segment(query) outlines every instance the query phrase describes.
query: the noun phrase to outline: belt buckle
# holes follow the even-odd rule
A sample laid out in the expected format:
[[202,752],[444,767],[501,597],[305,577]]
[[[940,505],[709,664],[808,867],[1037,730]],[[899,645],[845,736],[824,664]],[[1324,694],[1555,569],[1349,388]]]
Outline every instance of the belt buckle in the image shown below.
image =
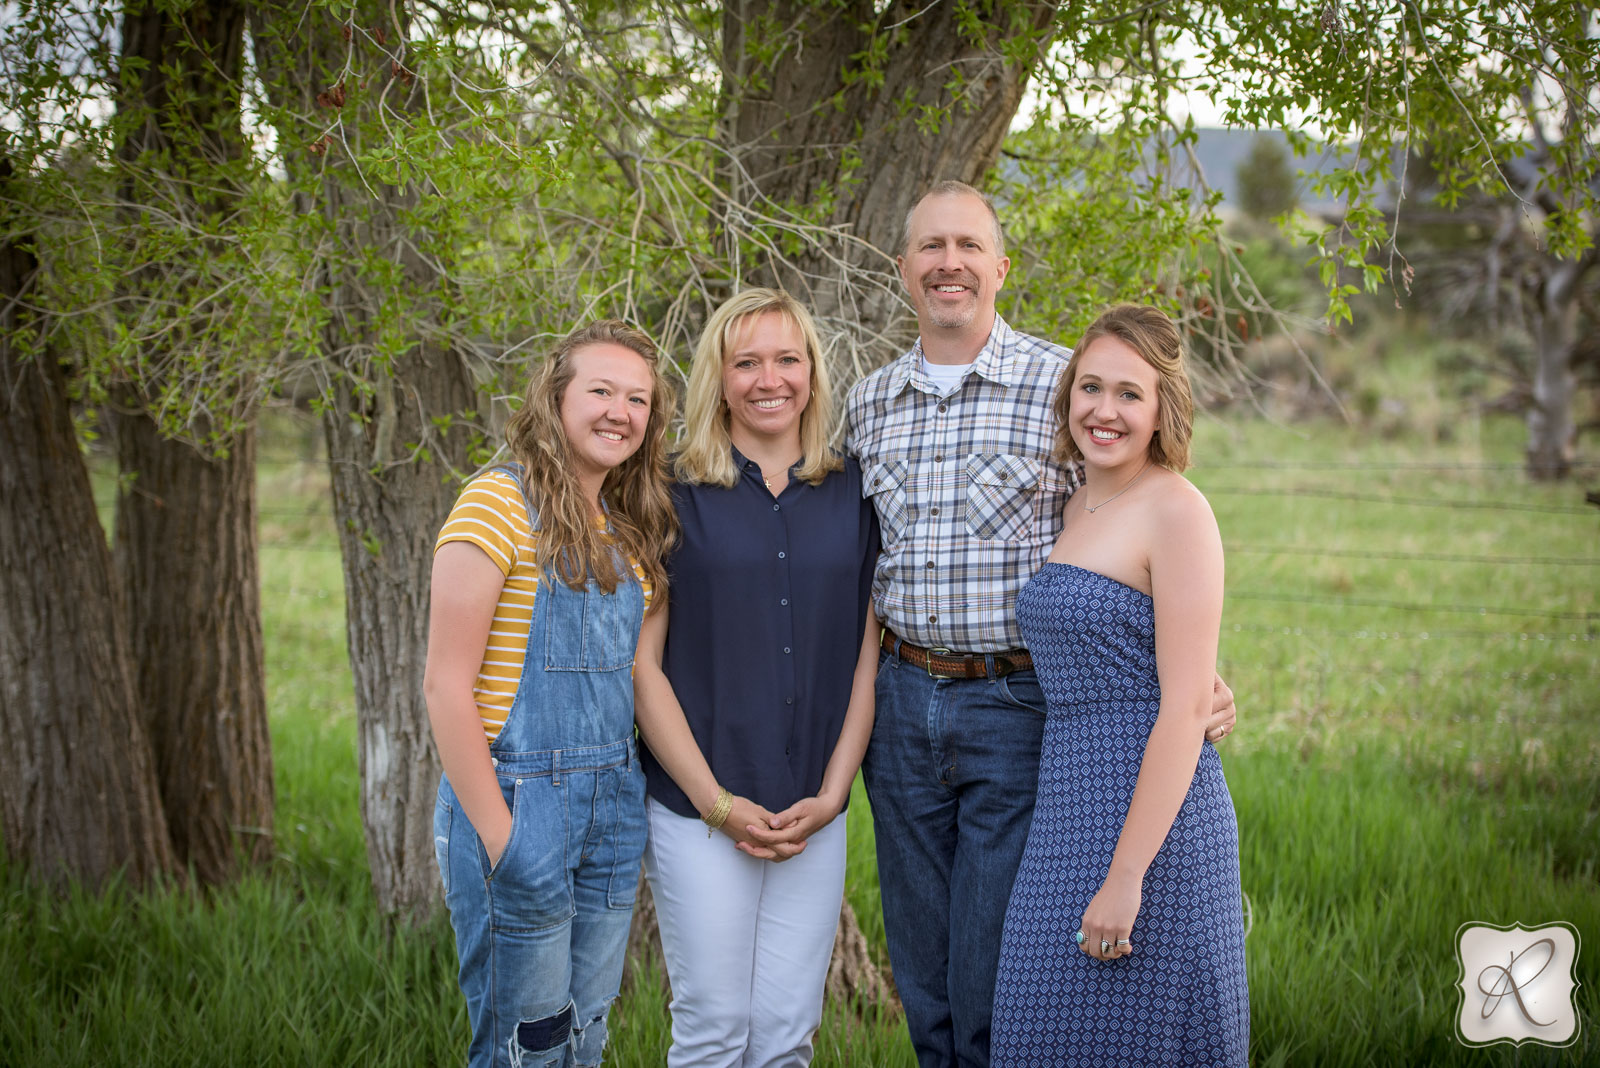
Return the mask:
[[949,654],[953,651],[946,647],[927,647],[927,658],[925,662],[925,670],[930,678],[945,677],[947,676],[936,676],[932,670],[932,658],[935,653],[942,654]]

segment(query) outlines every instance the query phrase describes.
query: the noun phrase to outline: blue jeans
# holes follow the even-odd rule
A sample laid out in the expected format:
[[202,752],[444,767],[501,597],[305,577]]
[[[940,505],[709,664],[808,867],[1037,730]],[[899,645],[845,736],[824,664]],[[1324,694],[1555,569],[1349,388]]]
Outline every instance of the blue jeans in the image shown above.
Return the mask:
[[890,959],[918,1061],[922,1068],[988,1065],[992,1006],[1004,915],[1029,830],[1035,798],[1046,705],[1034,671],[1016,672],[999,679],[956,680],[937,678],[887,653],[881,655],[876,688],[876,718],[863,769],[874,818],[879,875]]
[[502,856],[492,869],[480,839],[458,803],[447,779],[441,781],[435,815],[435,845],[457,943],[462,988],[473,1030],[468,1063],[475,1068],[558,1068],[600,1065],[606,1040],[606,1016],[622,972],[647,827],[643,804],[644,780],[631,740],[593,747],[498,758],[497,771],[514,826]]

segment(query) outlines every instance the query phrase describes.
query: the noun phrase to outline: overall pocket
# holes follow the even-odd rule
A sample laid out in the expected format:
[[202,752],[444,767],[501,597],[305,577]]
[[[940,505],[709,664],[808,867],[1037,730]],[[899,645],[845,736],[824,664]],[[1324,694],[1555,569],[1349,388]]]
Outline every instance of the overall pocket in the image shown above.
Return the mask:
[[512,829],[503,853],[493,866],[488,865],[486,852],[479,846],[489,890],[492,928],[502,931],[535,931],[567,923],[575,913],[567,857],[568,825],[567,788],[554,786],[549,776],[535,776],[501,781],[512,813]]
[[967,455],[966,470],[968,481],[966,520],[967,530],[975,537],[986,540],[1015,541],[1025,539],[1032,528],[1034,516],[1034,498],[1039,482],[1041,465],[1039,461],[1012,454],[976,453]]
[[584,590],[574,590],[548,573],[541,578],[536,598],[549,601],[543,608],[548,612],[546,630],[545,669],[559,671],[611,671],[632,666],[643,613],[643,591],[627,564],[622,562],[627,577],[612,594],[605,594],[595,582]]
[[636,765],[615,768],[606,773],[611,785],[610,791],[613,803],[610,840],[611,852],[610,860],[611,868],[607,893],[607,904],[611,909],[628,910],[634,906],[640,874],[642,858],[648,835],[648,820],[645,801],[646,785],[643,771]]

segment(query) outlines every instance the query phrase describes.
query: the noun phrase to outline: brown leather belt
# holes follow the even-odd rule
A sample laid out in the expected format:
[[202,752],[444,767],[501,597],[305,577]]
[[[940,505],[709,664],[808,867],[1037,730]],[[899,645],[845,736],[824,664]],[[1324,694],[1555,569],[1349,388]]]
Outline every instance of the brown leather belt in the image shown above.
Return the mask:
[[[998,678],[1020,670],[1030,670],[1032,666],[1031,654],[1025,649],[1019,648],[992,654],[957,653],[943,649],[927,649],[902,640],[886,627],[881,628],[880,645],[884,650],[899,657],[912,666],[924,669],[931,676],[957,679]],[[991,660],[993,664],[992,674],[988,666]]]

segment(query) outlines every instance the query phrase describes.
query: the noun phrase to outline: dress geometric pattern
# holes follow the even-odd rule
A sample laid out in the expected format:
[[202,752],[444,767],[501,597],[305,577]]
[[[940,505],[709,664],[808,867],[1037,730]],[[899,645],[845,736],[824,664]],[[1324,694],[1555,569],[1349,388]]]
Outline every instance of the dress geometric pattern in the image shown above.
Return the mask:
[[1204,742],[1195,775],[1172,829],[1145,875],[1130,955],[1107,963],[1084,954],[1074,940],[1083,912],[1103,882],[1124,823],[1148,739],[1159,708],[1153,606],[1149,596],[1093,571],[1047,562],[1017,597],[1017,615],[1048,705],[1035,812],[1005,920],[993,1019],[992,1065],[1031,1068],[1060,1065],[1246,1065],[1249,1021],[1236,818],[1218,754]]

